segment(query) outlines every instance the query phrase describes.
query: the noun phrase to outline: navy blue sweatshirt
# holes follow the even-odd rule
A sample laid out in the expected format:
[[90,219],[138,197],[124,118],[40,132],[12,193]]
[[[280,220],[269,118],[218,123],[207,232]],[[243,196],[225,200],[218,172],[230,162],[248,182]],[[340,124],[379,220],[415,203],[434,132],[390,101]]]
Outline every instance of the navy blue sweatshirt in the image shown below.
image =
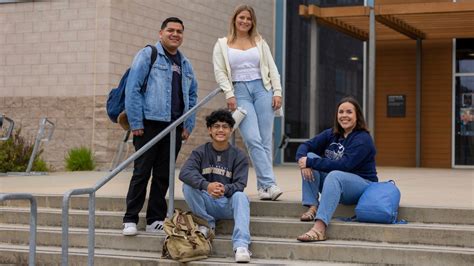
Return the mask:
[[225,189],[224,196],[230,198],[236,191],[243,191],[247,184],[248,176],[248,161],[246,155],[240,150],[229,144],[229,148],[223,151],[217,151],[212,147],[212,143],[208,142],[195,149],[182,167],[180,172],[179,179],[186,184],[196,189],[202,190],[206,190],[210,182],[219,182],[224,184]]
[[296,153],[296,162],[302,157],[307,156],[307,153],[312,152],[322,157],[320,158],[308,158],[306,162],[306,166],[313,169],[324,172],[329,172],[334,170],[338,170],[355,174],[363,178],[374,182],[378,182],[375,160],[376,149],[372,139],[369,133],[365,131],[353,131],[345,138],[341,136],[334,134],[332,128],[325,130],[313,138],[301,144]]

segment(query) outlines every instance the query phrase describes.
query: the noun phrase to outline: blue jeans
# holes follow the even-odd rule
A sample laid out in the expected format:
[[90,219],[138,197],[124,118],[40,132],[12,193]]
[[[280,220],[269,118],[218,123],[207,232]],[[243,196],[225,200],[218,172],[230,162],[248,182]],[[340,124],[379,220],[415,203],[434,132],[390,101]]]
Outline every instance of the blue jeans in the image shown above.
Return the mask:
[[250,243],[250,233],[249,229],[250,217],[250,212],[249,201],[245,193],[241,192],[235,192],[231,198],[223,197],[216,199],[209,195],[207,191],[195,189],[186,184],[183,184],[183,193],[186,202],[194,214],[204,219],[209,223],[210,227],[214,229],[216,224],[216,220],[225,219],[234,219],[234,228],[232,238],[234,251],[239,247],[243,247],[247,248]]
[[[352,205],[357,203],[361,195],[371,182],[370,181],[352,173],[335,170],[328,173],[315,170],[313,170],[314,181],[303,180],[302,189],[302,197],[303,205],[308,206],[318,206],[318,208],[315,219],[323,222],[328,225],[339,203],[347,205]],[[307,158],[315,158],[320,156],[313,153],[308,153]],[[320,192],[322,197],[318,200]]]
[[256,172],[258,189],[266,189],[276,184],[272,162],[272,140],[274,116],[274,111],[272,107],[273,92],[266,90],[261,79],[251,81],[234,83],[234,93],[237,101],[237,105],[247,111],[246,117],[241,123],[239,127],[241,134],[249,152],[252,162]]

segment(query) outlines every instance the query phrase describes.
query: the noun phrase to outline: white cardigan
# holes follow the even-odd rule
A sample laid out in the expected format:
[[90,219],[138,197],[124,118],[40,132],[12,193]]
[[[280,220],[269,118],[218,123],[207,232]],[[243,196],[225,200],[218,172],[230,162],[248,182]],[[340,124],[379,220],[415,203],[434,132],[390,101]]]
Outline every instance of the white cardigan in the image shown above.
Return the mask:
[[[231,70],[228,57],[228,52],[227,37],[218,39],[214,47],[213,54],[213,61],[215,78],[220,87],[223,91],[226,99],[234,97],[234,89],[232,83],[232,79]],[[273,88],[273,96],[282,96],[282,90],[280,81],[280,77],[269,47],[265,40],[261,39],[255,43],[256,44],[260,57],[260,67],[261,75],[264,86],[268,91]]]

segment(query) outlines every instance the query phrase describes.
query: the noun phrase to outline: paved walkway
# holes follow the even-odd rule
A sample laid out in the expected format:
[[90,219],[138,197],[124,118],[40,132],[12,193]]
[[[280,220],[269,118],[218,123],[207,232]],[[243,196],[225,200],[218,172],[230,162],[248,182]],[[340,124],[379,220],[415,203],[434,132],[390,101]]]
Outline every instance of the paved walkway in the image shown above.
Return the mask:
[[[402,193],[401,205],[410,206],[422,206],[464,208],[474,209],[474,169],[445,169],[423,168],[378,167],[378,175],[381,181],[394,179]],[[21,192],[37,194],[63,194],[70,189],[90,187],[109,173],[106,172],[55,172],[42,176],[0,176],[0,193],[11,192]],[[280,200],[301,201],[301,180],[296,166],[280,166],[275,168],[278,183],[284,192]],[[98,191],[96,195],[119,196],[126,196],[131,172],[122,172]],[[249,183],[246,192],[253,199],[257,199],[256,180],[254,169],[250,169]],[[175,190],[177,198],[182,198],[181,183],[178,179]]]

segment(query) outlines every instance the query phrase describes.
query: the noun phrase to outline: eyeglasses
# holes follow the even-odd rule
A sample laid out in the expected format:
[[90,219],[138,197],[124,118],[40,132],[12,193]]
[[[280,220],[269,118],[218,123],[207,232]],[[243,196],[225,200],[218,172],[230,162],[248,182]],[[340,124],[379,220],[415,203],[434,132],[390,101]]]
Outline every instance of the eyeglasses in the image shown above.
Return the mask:
[[212,125],[211,127],[213,128],[211,129],[218,130],[221,128],[225,130],[230,129],[230,125],[226,123],[222,124],[218,124],[216,123]]

